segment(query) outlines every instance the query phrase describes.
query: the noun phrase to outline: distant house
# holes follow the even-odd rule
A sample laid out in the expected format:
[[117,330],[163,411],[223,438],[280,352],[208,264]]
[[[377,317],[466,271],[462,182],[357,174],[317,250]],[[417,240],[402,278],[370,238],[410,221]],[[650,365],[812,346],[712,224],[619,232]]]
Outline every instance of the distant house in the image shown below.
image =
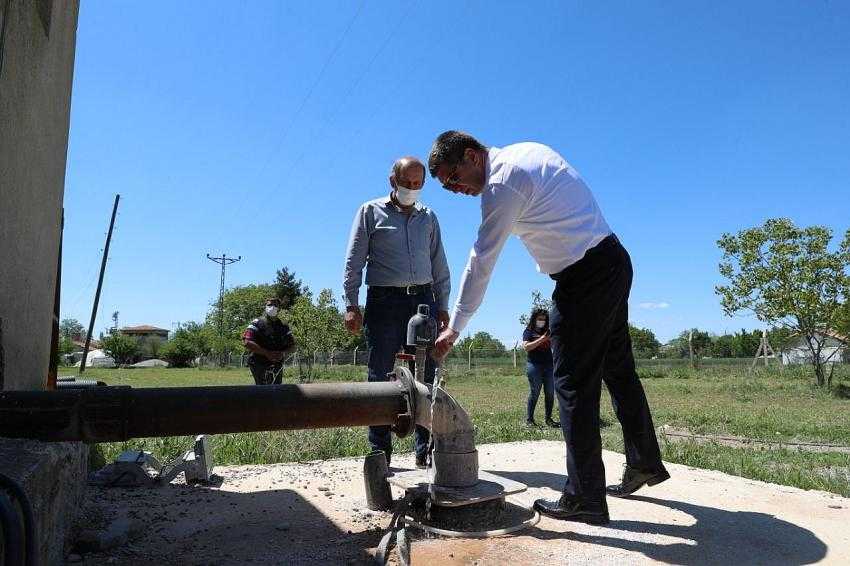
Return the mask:
[[122,334],[140,339],[149,339],[153,338],[163,340],[167,340],[169,332],[168,330],[148,325],[141,325],[137,326],[120,327],[119,332]]
[[[829,332],[816,334],[818,341],[824,341],[820,356],[822,361],[832,363],[850,362],[850,350],[848,338],[836,333]],[[790,338],[788,343],[781,353],[783,365],[804,364],[811,364],[813,356],[805,336],[801,335],[795,335]]]
[[135,338],[141,347],[141,351],[140,358],[143,360],[157,357],[160,345],[167,341],[169,332],[167,329],[160,328],[148,325],[139,325],[123,327],[119,329],[120,334]]

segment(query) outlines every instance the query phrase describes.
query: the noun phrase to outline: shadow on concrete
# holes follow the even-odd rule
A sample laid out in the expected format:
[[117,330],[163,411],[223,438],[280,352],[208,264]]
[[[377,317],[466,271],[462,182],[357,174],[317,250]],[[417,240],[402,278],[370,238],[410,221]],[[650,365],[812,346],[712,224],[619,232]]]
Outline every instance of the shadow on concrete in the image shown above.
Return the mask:
[[143,523],[145,534],[127,548],[105,553],[85,555],[85,564],[109,564],[172,563],[184,565],[301,564],[372,564],[375,558],[368,550],[377,547],[383,532],[364,525],[351,531],[343,530],[318,507],[293,490],[281,489],[240,493],[213,489],[202,486],[171,485],[151,490],[114,488],[109,491],[132,516]]
[[692,516],[696,523],[689,525],[676,525],[612,519],[606,530],[618,530],[639,535],[660,535],[676,538],[683,542],[656,543],[613,536],[598,536],[569,532],[547,531],[539,527],[526,531],[528,535],[545,540],[566,539],[642,553],[650,559],[673,564],[697,565],[708,564],[810,564],[821,560],[826,556],[827,546],[811,531],[768,514],[744,511],[730,511],[677,501],[638,496],[632,496],[633,500],[641,501],[647,504],[664,506]]
[[548,472],[505,471],[489,471],[493,474],[526,484],[530,488],[549,488],[559,492],[561,491],[567,478],[566,474],[559,474]]

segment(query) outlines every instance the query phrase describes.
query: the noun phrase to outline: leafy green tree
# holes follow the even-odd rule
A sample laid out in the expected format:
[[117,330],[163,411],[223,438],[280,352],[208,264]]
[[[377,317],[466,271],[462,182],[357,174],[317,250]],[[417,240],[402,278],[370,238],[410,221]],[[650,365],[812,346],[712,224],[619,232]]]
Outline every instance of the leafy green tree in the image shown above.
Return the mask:
[[57,353],[58,357],[58,363],[62,365],[65,361],[65,357],[73,353],[77,350],[77,346],[70,339],[63,336],[60,340]]
[[728,317],[741,311],[753,313],[759,320],[774,326],[782,326],[804,337],[811,354],[811,360],[817,385],[830,387],[833,367],[821,354],[828,335],[842,324],[846,303],[850,298],[850,229],[846,232],[836,251],[828,250],[833,231],[823,226],[798,228],[789,219],[769,219],[762,226],[743,230],[735,234],[723,234],[718,243],[724,255],[719,266],[720,274],[728,280],[728,284],[715,287],[724,312]]
[[712,337],[710,350],[711,356],[718,358],[728,358],[735,357],[733,353],[734,349],[734,337],[729,334],[727,334]]
[[135,338],[116,332],[104,337],[102,341],[102,349],[120,365],[131,364],[137,359],[140,349],[138,342]]
[[771,347],[777,354],[788,346],[792,340],[793,332],[789,329],[785,327],[776,327],[768,330],[768,340]]
[[172,339],[178,337],[190,343],[192,350],[196,352],[196,356],[207,355],[213,353],[212,341],[216,334],[216,329],[206,324],[203,324],[193,321],[178,323],[177,327],[172,336]]
[[138,339],[139,349],[140,354],[149,358],[159,358],[160,352],[165,341],[159,337],[154,336]]
[[286,266],[281,269],[277,270],[275,282],[273,283],[274,295],[280,299],[282,308],[287,309],[294,305],[296,299],[305,293],[309,292],[308,288],[300,279],[296,279],[295,272],[290,272]]
[[734,334],[732,338],[732,357],[743,358],[755,356],[761,342],[761,330],[748,331],[742,328],[741,331]]
[[69,341],[72,340],[82,340],[85,336],[85,330],[82,324],[78,320],[71,318],[65,318],[60,323],[59,329],[61,338]]
[[[683,358],[689,358],[691,345],[693,348],[695,362],[704,356],[709,355],[711,351],[712,339],[708,332],[693,328],[693,329],[682,331],[679,335],[673,342],[676,357]],[[689,345],[689,337],[693,337],[692,338]]]
[[535,290],[532,294],[531,308],[519,317],[519,321],[522,326],[527,326],[532,309],[533,310],[540,308],[549,311],[552,305],[552,300],[543,298],[541,291]]
[[189,337],[185,335],[176,335],[162,346],[159,353],[165,361],[167,361],[171,367],[189,367],[200,354],[195,345]]
[[632,343],[632,347],[635,357],[645,359],[654,357],[659,355],[661,345],[651,330],[647,328],[642,328],[629,324],[629,332]]
[[294,305],[285,314],[285,320],[292,330],[300,360],[305,362],[309,369],[316,351],[327,353],[343,350],[351,340],[344,326],[344,318],[330,289],[323,289],[314,302],[310,291],[296,298]]
[[467,335],[456,344],[454,349],[459,353],[466,353],[472,345],[472,351],[485,352],[490,355],[495,356],[502,356],[506,355],[506,347],[502,342],[491,336],[488,332],[480,331],[471,336]]
[[225,291],[223,299],[223,339],[218,336],[219,305],[217,300],[212,303],[206,317],[206,325],[213,330],[211,345],[214,351],[225,354],[242,349],[241,337],[247,326],[252,320],[263,314],[264,304],[266,299],[275,295],[275,291],[272,285],[262,284],[249,284],[251,285],[236,286]]

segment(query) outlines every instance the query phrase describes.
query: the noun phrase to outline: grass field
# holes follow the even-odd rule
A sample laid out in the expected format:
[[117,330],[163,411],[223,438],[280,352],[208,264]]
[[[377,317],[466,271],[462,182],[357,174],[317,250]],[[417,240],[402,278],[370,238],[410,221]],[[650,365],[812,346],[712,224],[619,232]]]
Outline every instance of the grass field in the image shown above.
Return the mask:
[[[668,425],[700,434],[726,434],[781,443],[806,441],[850,446],[850,372],[846,366],[837,370],[831,391],[815,388],[806,368],[782,371],[759,369],[753,372],[736,367],[714,365],[695,370],[685,367],[641,367],[639,371],[649,398],[656,426]],[[808,489],[820,489],[850,497],[850,453],[813,453],[790,449],[759,449],[687,442],[668,442],[661,440],[665,460]],[[560,431],[551,429],[528,430],[523,424],[527,382],[524,374],[511,367],[451,371],[447,375],[448,390],[468,409],[476,426],[478,443],[561,438]],[[364,454],[367,449],[364,429],[331,429],[325,430],[218,435],[213,439],[217,464],[252,464],[310,460]],[[86,375],[109,383],[145,387],[252,384],[247,370],[231,369],[92,369]],[[126,448],[148,449],[164,460],[190,447],[190,438],[180,437],[98,445],[93,452],[93,464],[109,461]],[[621,432],[604,390],[602,441],[607,449],[622,451]],[[341,366],[314,371],[314,381],[363,380],[364,367]],[[412,450],[411,439],[396,440],[396,451]],[[538,407],[538,421],[542,421],[542,395]],[[284,382],[296,382],[295,374],[288,374]]]

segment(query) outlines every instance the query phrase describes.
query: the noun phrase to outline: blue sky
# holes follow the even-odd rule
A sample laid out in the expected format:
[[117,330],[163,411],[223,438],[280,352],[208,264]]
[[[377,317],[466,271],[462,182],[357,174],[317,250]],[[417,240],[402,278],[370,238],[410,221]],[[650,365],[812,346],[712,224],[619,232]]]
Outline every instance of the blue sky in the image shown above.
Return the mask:
[[[583,174],[610,223],[632,255],[636,274],[630,303],[632,323],[652,328],[663,341],[692,326],[719,332],[758,325],[748,317],[724,318],[712,288],[719,282],[717,240],[722,233],[756,225],[771,217],[788,216],[800,225],[823,224],[842,234],[850,225],[850,7],[841,2],[665,2],[637,4],[595,2],[117,2],[84,1],[80,9],[66,185],[62,316],[88,321],[113,194],[122,196],[96,328],[106,328],[112,311],[120,311],[120,324],[153,324],[170,329],[176,321],[201,320],[218,293],[218,269],[204,254],[243,255],[228,273],[228,285],[271,281],[277,268],[286,265],[314,289],[329,287],[340,297],[342,264],[350,223],[358,204],[387,192],[387,171],[393,159],[406,153],[425,157],[434,137],[445,129],[464,129],[494,147],[532,139],[552,146]],[[517,319],[528,307],[532,289],[550,294],[552,281],[538,273],[521,243],[513,237],[502,253],[484,303],[467,330],[487,330],[510,345],[522,334]],[[452,195],[430,179],[422,198],[440,217],[455,291],[480,219],[477,199]]]

